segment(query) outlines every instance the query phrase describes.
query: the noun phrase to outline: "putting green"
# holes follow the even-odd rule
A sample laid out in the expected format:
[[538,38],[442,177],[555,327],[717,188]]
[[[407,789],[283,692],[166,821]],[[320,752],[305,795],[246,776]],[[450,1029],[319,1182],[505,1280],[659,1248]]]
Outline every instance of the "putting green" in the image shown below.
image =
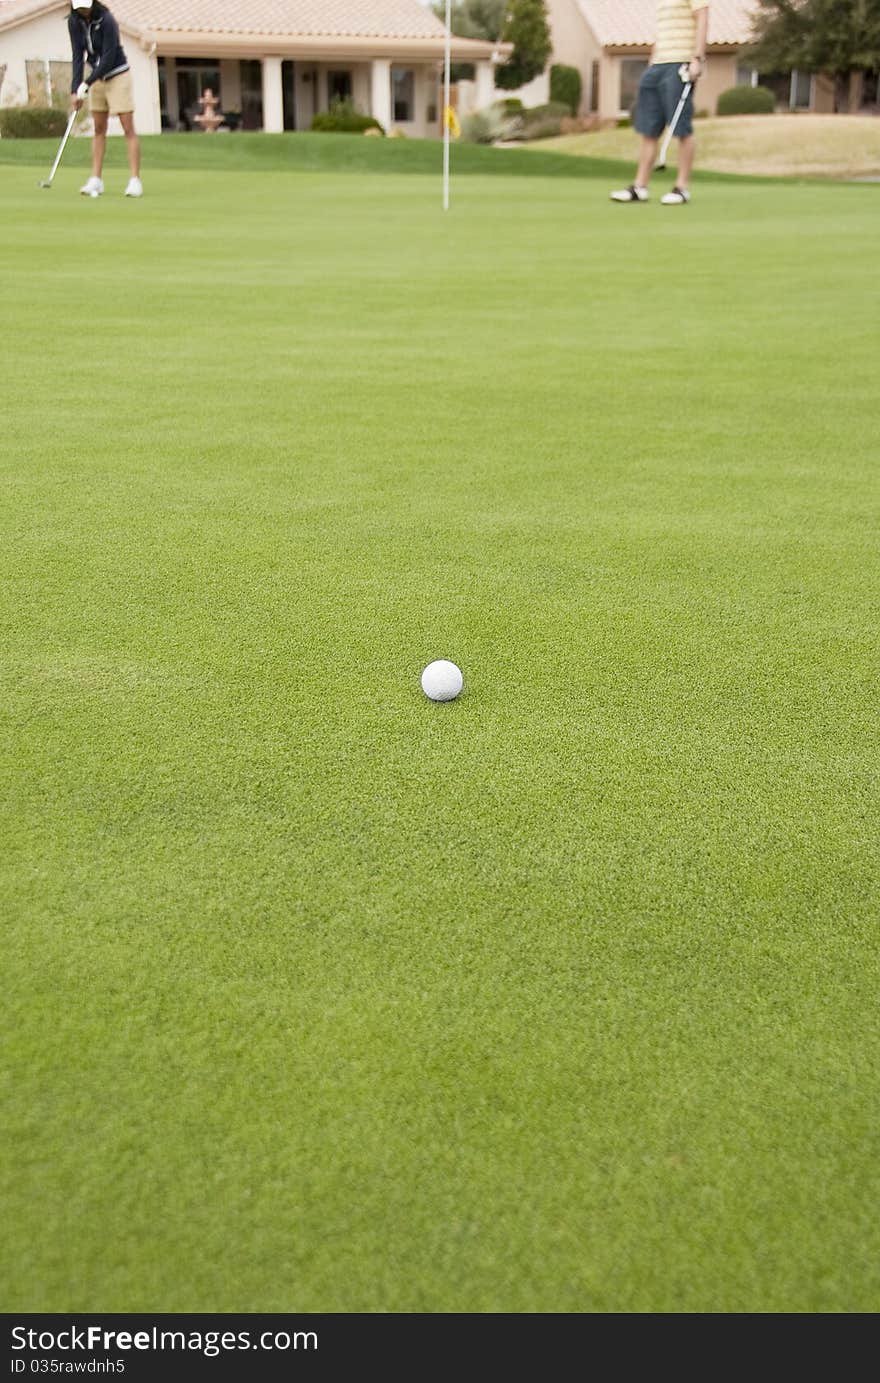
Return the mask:
[[[702,182],[690,208],[613,207],[596,177],[462,177],[444,219],[436,177],[159,169],[145,162],[143,202],[125,201],[117,167],[100,202],[78,198],[75,166],[38,193],[34,165],[2,167],[4,368],[0,550],[4,628],[0,887],[7,930],[4,1268],[7,1311],[868,1312],[880,1307],[878,1116],[878,475],[876,463],[876,188]],[[460,701],[431,705],[418,688],[422,666],[451,657],[467,679]]]

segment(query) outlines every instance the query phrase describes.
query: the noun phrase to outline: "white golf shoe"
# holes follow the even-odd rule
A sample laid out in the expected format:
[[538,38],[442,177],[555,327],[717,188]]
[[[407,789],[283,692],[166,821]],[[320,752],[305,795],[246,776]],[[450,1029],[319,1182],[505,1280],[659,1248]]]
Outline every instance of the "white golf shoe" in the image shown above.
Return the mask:
[[126,187],[124,195],[128,197],[143,197],[143,189],[141,181],[139,177],[131,177]]
[[87,181],[80,189],[80,193],[85,196],[98,196],[104,193],[104,187],[102,179],[93,175]]
[[611,192],[610,199],[616,202],[625,203],[630,203],[637,202],[641,203],[649,201],[649,193],[647,188],[634,183],[627,188]]
[[661,197],[661,205],[681,205],[690,202],[690,195],[688,191],[677,186],[675,186],[672,190]]

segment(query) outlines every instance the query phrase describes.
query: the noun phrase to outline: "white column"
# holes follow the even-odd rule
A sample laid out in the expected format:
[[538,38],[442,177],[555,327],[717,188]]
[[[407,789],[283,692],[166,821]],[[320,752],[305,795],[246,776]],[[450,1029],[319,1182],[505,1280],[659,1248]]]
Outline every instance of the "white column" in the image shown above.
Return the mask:
[[282,61],[281,57],[268,56],[263,58],[262,63],[263,129],[266,132],[283,132],[283,115]]
[[[162,130],[161,117],[161,105],[158,75],[158,62],[154,51],[149,57],[149,82],[151,98],[150,107],[151,122],[149,128],[142,122],[140,126],[144,133],[161,134]],[[137,111],[137,101],[134,107]]]
[[494,67],[491,62],[479,62],[476,66],[476,82],[475,101],[476,109],[481,110],[491,106],[495,98]]
[[371,69],[371,114],[383,127],[387,131],[392,127],[391,95],[391,60],[377,59],[372,62]]

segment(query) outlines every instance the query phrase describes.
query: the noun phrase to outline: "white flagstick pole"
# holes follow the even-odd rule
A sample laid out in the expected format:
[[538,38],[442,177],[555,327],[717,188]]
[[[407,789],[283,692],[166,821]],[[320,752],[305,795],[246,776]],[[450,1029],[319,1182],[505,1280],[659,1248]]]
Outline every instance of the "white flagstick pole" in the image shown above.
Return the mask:
[[450,153],[450,125],[449,118],[450,96],[451,38],[451,0],[446,0],[446,11],[445,20],[446,26],[444,68],[443,125],[443,208],[445,212],[449,209]]

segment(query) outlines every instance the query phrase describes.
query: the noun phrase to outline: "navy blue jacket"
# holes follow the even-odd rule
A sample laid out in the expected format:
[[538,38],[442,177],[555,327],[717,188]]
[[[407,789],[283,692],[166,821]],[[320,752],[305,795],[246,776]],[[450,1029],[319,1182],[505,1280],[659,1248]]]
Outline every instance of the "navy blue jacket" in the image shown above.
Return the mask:
[[86,20],[72,10],[67,18],[72,51],[72,79],[71,92],[75,93],[83,79],[84,59],[88,60],[91,70],[86,80],[88,86],[99,80],[107,80],[127,70],[129,66],[120,38],[118,24],[108,9],[100,3],[94,3],[90,19]]

